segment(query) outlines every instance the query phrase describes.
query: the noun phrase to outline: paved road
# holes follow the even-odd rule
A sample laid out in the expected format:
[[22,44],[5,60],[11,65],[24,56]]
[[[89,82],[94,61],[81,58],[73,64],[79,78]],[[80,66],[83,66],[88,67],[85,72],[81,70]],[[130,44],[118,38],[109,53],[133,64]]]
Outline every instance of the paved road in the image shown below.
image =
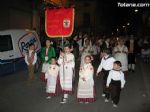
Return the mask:
[[[4,77],[0,77],[0,112],[150,112],[150,64],[145,64],[138,60],[135,73],[129,73],[128,77],[127,78],[127,82],[125,87],[122,91],[120,103],[118,108],[113,108],[111,102],[107,103],[105,103],[103,98],[101,96],[102,91],[101,82],[101,77],[95,78],[96,88],[97,97],[97,101],[93,103],[87,104],[81,104],[77,103],[75,95],[73,95],[69,97],[69,101],[68,103],[63,105],[59,103],[61,100],[62,96],[56,97],[50,100],[46,100],[45,88],[45,84],[40,81],[38,77],[39,77],[39,73],[35,74],[37,75],[37,79],[34,81],[32,85],[27,85],[26,81],[27,77],[27,71],[24,71],[9,75]],[[76,84],[77,86],[77,82],[76,80]]]

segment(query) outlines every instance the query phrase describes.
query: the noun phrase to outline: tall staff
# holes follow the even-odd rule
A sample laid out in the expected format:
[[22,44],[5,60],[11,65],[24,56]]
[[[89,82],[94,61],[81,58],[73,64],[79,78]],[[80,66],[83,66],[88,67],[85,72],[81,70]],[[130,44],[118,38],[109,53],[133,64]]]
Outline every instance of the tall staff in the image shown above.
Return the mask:
[[[47,36],[53,38],[59,37],[62,38],[62,48],[64,48],[64,38],[65,36],[66,38],[71,36],[73,31],[74,23],[74,8],[60,8],[56,9],[56,8],[54,9],[46,9],[45,14],[45,27]],[[67,57],[67,60],[64,60],[64,56],[60,56],[59,60],[58,58],[58,62],[60,65],[60,81],[62,88],[64,91],[64,97],[62,103],[66,103],[65,97],[66,98],[68,98],[68,95],[71,91],[72,93],[72,79],[70,82],[70,80],[72,77],[72,70],[74,67],[74,55],[72,53],[68,52],[70,50],[69,46],[65,47],[65,49],[68,49],[65,52],[65,57]],[[68,80],[69,78],[69,82]],[[65,72],[66,71],[68,72]]]

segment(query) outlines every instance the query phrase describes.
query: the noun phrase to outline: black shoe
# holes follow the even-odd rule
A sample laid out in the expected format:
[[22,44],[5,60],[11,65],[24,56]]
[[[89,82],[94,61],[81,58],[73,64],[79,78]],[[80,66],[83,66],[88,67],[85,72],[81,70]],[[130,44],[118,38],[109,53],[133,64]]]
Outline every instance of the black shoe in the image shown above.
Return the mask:
[[60,103],[63,104],[67,103],[67,99],[65,98],[64,97]]

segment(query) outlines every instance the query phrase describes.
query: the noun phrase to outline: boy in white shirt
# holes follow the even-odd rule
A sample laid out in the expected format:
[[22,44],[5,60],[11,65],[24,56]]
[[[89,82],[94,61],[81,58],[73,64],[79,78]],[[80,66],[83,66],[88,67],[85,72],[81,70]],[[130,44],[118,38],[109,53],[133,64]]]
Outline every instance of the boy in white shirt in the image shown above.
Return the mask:
[[100,64],[97,70],[97,77],[99,72],[103,72],[103,84],[102,82],[103,92],[102,97],[105,97],[105,102],[108,102],[109,100],[108,101],[109,97],[109,90],[110,89],[106,88],[106,83],[109,72],[109,71],[113,69],[113,64],[115,61],[115,60],[110,54],[110,50],[108,49],[103,49],[102,54],[103,52],[103,56]]
[[113,65],[113,70],[110,71],[107,79],[106,87],[109,88],[110,88],[110,92],[111,98],[113,105],[113,107],[117,107],[117,106],[119,102],[121,89],[124,87],[125,83],[124,73],[122,72],[121,67],[121,62],[119,61],[115,61]]

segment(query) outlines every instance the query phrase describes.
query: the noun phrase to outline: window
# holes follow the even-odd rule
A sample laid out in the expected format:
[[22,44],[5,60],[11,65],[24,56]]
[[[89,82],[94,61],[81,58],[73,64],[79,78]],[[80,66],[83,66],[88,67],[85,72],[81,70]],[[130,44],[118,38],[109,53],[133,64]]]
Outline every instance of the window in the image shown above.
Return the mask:
[[11,35],[0,35],[0,52],[8,51],[13,50],[12,42]]

